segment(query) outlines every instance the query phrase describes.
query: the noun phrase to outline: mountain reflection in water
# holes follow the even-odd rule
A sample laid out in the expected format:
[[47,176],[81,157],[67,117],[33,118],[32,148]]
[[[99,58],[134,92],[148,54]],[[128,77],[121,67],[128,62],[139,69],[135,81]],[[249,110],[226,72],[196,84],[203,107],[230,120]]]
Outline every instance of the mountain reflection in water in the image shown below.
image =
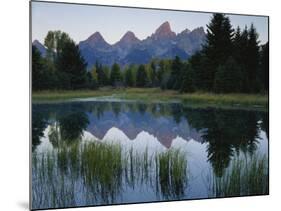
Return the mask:
[[[193,109],[185,107],[179,103],[158,103],[148,104],[132,102],[75,102],[48,104],[33,104],[32,111],[32,149],[36,162],[40,162],[39,156],[45,153],[46,157],[57,162],[52,166],[63,165],[66,173],[64,179],[68,178],[69,170],[83,172],[97,183],[81,184],[81,178],[71,179],[81,191],[68,202],[63,200],[51,206],[66,206],[137,202],[176,199],[205,198],[209,197],[235,195],[237,191],[230,194],[225,194],[210,192],[210,185],[218,180],[212,180],[213,175],[217,178],[224,178],[231,170],[235,164],[237,157],[245,159],[254,158],[258,160],[263,156],[267,156],[268,150],[268,113],[264,112],[237,110],[205,109]],[[93,153],[98,155],[99,151],[92,151],[116,144],[121,147],[120,168],[115,170],[120,173],[119,184],[113,184],[107,172],[93,174],[88,170],[93,167],[88,163]],[[102,190],[97,187],[100,185],[108,185],[108,191],[116,189],[115,197],[109,199]],[[247,192],[239,190],[241,194],[265,194],[267,190],[263,191],[257,190],[253,192]],[[94,199],[85,200],[86,195],[91,192],[101,196]],[[44,195],[40,190],[40,183],[35,183],[32,191]],[[43,200],[42,204],[36,203],[37,208],[45,208],[51,205]],[[136,177],[137,173],[143,175],[140,180],[133,181],[130,175]],[[89,165],[87,170],[79,169],[79,162],[86,166]],[[85,185],[95,188],[85,192]],[[35,179],[38,171],[33,167],[33,175]],[[71,165],[77,163],[78,169],[72,169]],[[112,152],[118,157],[118,152],[114,147]],[[93,146],[87,145],[93,141],[98,144]],[[109,153],[107,162],[113,162]],[[132,161],[123,161],[124,156]],[[59,173],[50,173],[52,178]],[[110,153],[112,149],[109,147],[106,152]],[[49,184],[50,180],[41,183]],[[147,194],[140,193],[145,189]],[[183,157],[175,157],[175,153]],[[37,167],[44,166],[44,162]],[[141,170],[136,166],[142,166]],[[144,170],[150,167],[150,171]],[[122,188],[118,192],[116,188]],[[166,165],[173,162],[173,165]],[[53,153],[53,158],[49,157]]]

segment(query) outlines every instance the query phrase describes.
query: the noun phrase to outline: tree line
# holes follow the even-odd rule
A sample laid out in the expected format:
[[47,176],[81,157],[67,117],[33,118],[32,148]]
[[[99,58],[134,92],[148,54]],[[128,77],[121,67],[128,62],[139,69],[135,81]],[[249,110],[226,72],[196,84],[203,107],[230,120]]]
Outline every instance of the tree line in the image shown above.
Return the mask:
[[235,31],[233,28],[228,17],[222,14],[214,14],[211,21],[207,26],[207,33],[206,42],[200,52],[198,52],[190,58],[188,63],[189,67],[185,72],[184,79],[190,83],[183,83],[183,91],[201,90],[219,92],[217,93],[242,92],[251,93],[264,91],[268,91],[269,71],[269,46],[268,41],[264,46],[259,46],[258,35],[253,24],[251,24],[249,30],[246,25],[242,32],[239,26]]
[[183,92],[206,91],[220,93],[232,93],[237,92],[246,93],[267,92],[269,84],[269,44],[260,45],[258,39],[258,35],[253,23],[248,30],[247,25],[242,31],[239,27],[234,30],[228,17],[223,14],[214,14],[207,28],[206,40],[201,50],[196,53],[187,60],[182,60],[177,56],[173,59],[153,59],[147,64],[121,66],[115,62],[112,66],[104,65],[98,62],[89,69],[87,69],[87,64],[82,56],[78,46],[65,32],[57,31],[49,31],[45,39],[44,44],[47,49],[46,57],[42,57],[36,47],[32,45],[32,86],[33,90],[57,89],[96,89],[103,86],[122,87],[161,87],[161,89],[171,89]]

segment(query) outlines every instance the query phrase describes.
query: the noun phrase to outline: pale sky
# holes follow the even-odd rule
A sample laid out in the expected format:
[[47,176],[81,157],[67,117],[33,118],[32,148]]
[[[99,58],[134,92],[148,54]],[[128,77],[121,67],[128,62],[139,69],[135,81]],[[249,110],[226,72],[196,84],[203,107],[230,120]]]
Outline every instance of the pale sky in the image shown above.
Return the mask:
[[[111,7],[88,5],[67,4],[59,3],[36,2],[32,2],[32,40],[38,39],[42,43],[44,43],[44,38],[49,30],[60,30],[69,34],[72,39],[77,43],[88,38],[92,34],[97,31],[99,31],[107,42],[111,44],[116,42],[129,30],[134,32],[139,39],[144,39],[149,36],[165,21],[169,21],[172,31],[178,33],[187,28],[191,30],[195,28],[203,26],[206,31],[206,26],[210,21],[212,13],[189,12],[145,9]],[[242,28],[253,23],[256,28],[259,35],[259,40],[263,43],[268,42],[268,18],[261,16],[237,15],[228,15],[233,26],[235,29],[238,25]]]

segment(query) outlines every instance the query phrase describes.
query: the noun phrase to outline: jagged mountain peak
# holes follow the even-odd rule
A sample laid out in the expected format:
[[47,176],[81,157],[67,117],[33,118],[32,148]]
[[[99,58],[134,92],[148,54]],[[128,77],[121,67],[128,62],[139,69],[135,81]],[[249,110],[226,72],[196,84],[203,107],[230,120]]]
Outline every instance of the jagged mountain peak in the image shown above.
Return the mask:
[[157,28],[156,33],[158,32],[158,33],[162,31],[171,31],[170,23],[167,21],[166,21],[163,23]]
[[86,45],[87,45],[93,48],[106,48],[110,47],[110,44],[107,43],[103,37],[100,32],[96,32],[90,36],[85,40],[80,42],[80,47]]
[[106,42],[103,37],[100,33],[101,32],[95,32],[95,33],[91,35],[91,36],[87,38],[87,41],[92,42],[102,42],[100,41],[105,42]]
[[151,36],[154,38],[171,38],[176,36],[175,32],[172,31],[170,25],[171,24],[167,21],[163,23],[156,29],[156,30],[154,34]]
[[185,34],[189,34],[191,32],[187,27],[186,29],[179,33],[179,35]]
[[132,31],[127,31],[121,39],[121,40],[125,39],[134,40],[139,40]]
[[140,41],[135,35],[132,31],[127,31],[120,40],[121,41],[119,41],[115,44],[134,44]]
[[201,35],[205,35],[205,32],[203,27],[198,27],[194,29],[190,32],[193,33],[200,34]]

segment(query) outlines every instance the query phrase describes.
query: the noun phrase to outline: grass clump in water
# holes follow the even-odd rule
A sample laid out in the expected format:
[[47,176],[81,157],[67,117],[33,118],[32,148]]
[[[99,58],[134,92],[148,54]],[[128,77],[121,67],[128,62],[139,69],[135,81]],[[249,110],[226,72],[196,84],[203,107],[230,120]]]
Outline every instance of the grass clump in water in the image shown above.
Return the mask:
[[91,193],[94,194],[100,193],[103,200],[111,204],[114,200],[114,196],[120,192],[121,188],[123,164],[122,162],[121,149],[120,145],[111,144],[113,145],[96,142],[84,144],[81,155],[82,165],[82,170],[84,177],[87,186],[91,188]]
[[[74,142],[66,144],[60,140],[59,147],[55,148],[50,152],[49,151],[37,154],[37,152],[33,152],[32,179],[33,209],[46,208],[69,207],[76,206],[80,204],[88,205],[95,204],[108,204],[115,203],[121,196],[124,189],[138,190],[150,186],[157,196],[161,199],[178,199],[184,196],[187,185],[187,162],[185,154],[179,150],[171,149],[161,153],[155,152],[151,154],[147,148],[143,151],[139,151],[134,148],[122,148],[120,144],[108,143],[96,141]],[[77,196],[81,197],[77,202]]]
[[169,199],[170,198],[178,198],[185,194],[184,193],[187,183],[187,161],[184,153],[183,153],[179,150],[178,150],[171,149],[166,152],[156,155],[156,162],[157,170],[159,167],[158,173],[160,188],[165,198]]
[[213,196],[220,197],[254,195],[264,195],[269,193],[269,186],[268,181],[269,177],[268,172],[268,160],[267,156],[260,157],[257,155],[255,155],[248,160],[242,160],[236,157],[232,162],[230,168],[226,170],[226,171],[222,177],[213,176],[213,179],[211,189],[211,193]]

